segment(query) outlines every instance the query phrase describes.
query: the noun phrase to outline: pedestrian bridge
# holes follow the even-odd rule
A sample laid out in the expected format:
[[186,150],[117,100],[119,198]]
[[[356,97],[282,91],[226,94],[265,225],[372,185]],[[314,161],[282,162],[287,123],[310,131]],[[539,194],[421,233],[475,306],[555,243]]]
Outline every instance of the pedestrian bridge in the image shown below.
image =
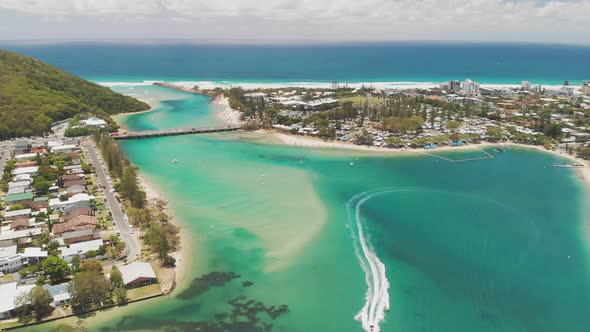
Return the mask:
[[228,132],[241,130],[243,128],[240,126],[220,126],[216,127],[210,127],[188,128],[168,129],[158,130],[138,131],[134,131],[119,133],[114,133],[110,135],[116,140],[122,140],[135,139],[148,138],[170,136],[213,133],[220,132]]

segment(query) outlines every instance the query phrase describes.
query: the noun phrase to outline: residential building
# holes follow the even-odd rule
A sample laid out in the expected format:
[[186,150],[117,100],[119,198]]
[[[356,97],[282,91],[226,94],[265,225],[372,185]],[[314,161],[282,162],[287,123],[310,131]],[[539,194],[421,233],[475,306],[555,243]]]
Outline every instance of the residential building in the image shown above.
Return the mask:
[[22,205],[28,205],[33,202],[33,194],[30,190],[29,192],[25,192],[17,194],[10,194],[5,196],[4,200],[7,205],[19,204]]
[[16,272],[23,268],[23,259],[17,252],[17,245],[10,245],[12,246],[0,248],[0,272],[7,274]]
[[23,248],[28,246],[31,242],[32,238],[36,237],[42,234],[42,228],[36,227],[38,228],[31,228],[23,230],[16,231],[12,230],[4,231],[0,233],[0,247],[5,247],[14,245],[16,243],[19,248]]
[[57,238],[58,242],[70,245],[71,244],[83,242],[90,241],[101,236],[90,229],[84,229],[82,230],[74,231],[63,233],[60,238]]
[[67,200],[62,202],[59,198],[54,198],[49,200],[49,206],[55,210],[64,211],[69,207],[77,204],[83,202],[88,202],[94,198],[94,196],[89,195],[85,193],[80,193],[74,195]]
[[17,285],[17,281],[1,284],[0,285],[0,319],[7,319],[15,317],[15,309],[17,309],[15,304],[15,300],[22,294],[26,294],[32,290],[36,285]]
[[52,230],[55,235],[61,237],[65,233],[82,230],[89,229],[93,231],[98,228],[98,221],[95,216],[80,215],[63,223],[54,225]]
[[6,211],[4,215],[4,220],[11,221],[18,218],[24,217],[28,218],[32,212],[32,210],[30,209],[20,209],[22,210]]
[[20,140],[15,142],[15,154],[21,154],[29,150],[29,142],[25,140]]
[[479,94],[479,83],[471,81],[472,80],[467,79],[461,83],[461,92],[466,95],[473,94]]
[[15,168],[12,173],[15,177],[20,175],[27,174],[31,176],[36,176],[39,167],[37,166],[33,166],[29,167]]
[[521,88],[526,91],[531,91],[533,87],[533,84],[531,82],[527,81],[522,81],[521,84]]
[[61,250],[63,259],[69,263],[75,255],[83,259],[85,258],[85,254],[89,251],[96,251],[104,244],[101,238],[96,240],[94,240],[76,243],[70,244],[69,248],[62,248]]
[[118,267],[122,275],[123,281],[127,289],[129,289],[157,283],[157,278],[155,273],[150,263],[146,262],[132,262],[130,264]]
[[62,153],[73,152],[77,150],[79,148],[75,145],[71,144],[69,145],[65,145],[55,146],[51,148],[52,152],[56,153],[57,154]]
[[91,117],[91,118],[83,120],[80,121],[80,124],[84,126],[91,126],[97,128],[104,128],[107,126],[107,122],[101,119],[95,117]]
[[47,251],[43,251],[41,248],[37,247],[27,247],[29,248],[25,248],[22,254],[20,254],[23,259],[26,259],[29,265],[34,265],[38,264],[48,256],[48,252]]
[[67,283],[61,283],[63,284],[52,285],[46,284],[42,287],[49,291],[50,295],[53,297],[53,301],[51,305],[55,307],[65,305],[69,303],[71,297],[68,290],[69,284]]

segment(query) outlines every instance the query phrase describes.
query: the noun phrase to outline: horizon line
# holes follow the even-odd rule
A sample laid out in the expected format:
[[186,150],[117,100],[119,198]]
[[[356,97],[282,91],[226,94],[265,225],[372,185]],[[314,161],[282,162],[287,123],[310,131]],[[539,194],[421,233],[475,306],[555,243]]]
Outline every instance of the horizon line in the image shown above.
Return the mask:
[[357,46],[366,45],[409,44],[466,44],[499,45],[562,46],[585,47],[590,47],[590,44],[582,43],[526,41],[484,40],[429,40],[425,39],[405,40],[352,40],[348,41],[342,40],[295,39],[221,39],[217,38],[213,39],[175,38],[99,38],[95,39],[67,38],[62,39],[0,39],[0,44],[5,45],[53,45],[76,44],[121,44],[144,45],[172,45],[176,44],[189,45],[224,45],[247,46],[311,46],[324,45],[328,46],[343,45]]

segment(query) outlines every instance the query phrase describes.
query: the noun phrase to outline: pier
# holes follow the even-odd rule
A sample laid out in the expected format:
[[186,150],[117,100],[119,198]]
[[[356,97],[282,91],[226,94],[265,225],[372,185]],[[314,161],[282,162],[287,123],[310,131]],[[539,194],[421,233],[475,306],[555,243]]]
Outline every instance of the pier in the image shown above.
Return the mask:
[[223,132],[228,132],[241,130],[243,128],[240,126],[220,126],[216,127],[210,127],[190,128],[168,129],[159,130],[137,131],[133,131],[121,133],[114,133],[110,135],[116,140],[123,140],[134,139],[149,138],[169,136],[189,135],[196,134],[201,134]]

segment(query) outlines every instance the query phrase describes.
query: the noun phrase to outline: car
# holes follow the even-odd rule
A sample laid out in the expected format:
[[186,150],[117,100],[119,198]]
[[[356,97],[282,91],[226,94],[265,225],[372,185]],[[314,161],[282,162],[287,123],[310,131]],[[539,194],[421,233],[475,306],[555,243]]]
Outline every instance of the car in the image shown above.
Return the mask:
[[0,278],[4,277],[4,272],[0,272]]

